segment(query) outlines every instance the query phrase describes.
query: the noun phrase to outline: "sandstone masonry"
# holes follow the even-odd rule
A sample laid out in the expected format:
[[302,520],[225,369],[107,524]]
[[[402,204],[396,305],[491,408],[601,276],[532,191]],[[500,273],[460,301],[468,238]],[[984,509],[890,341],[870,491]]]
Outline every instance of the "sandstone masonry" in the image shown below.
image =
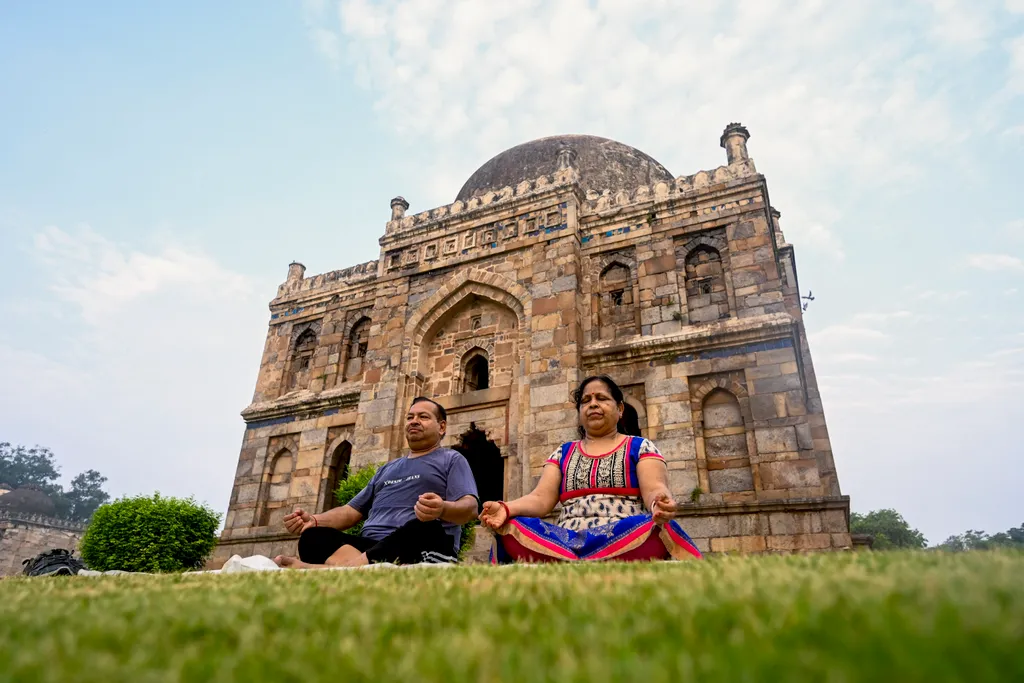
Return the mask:
[[608,373],[624,388],[632,418],[666,456],[674,495],[685,504],[680,520],[703,552],[784,552],[849,548],[849,499],[841,494],[803,323],[794,249],[785,240],[765,182],[746,151],[747,129],[730,123],[721,139],[728,165],[675,178],[649,156],[619,143],[586,136],[548,138],[512,148],[484,164],[452,204],[409,216],[406,199],[394,198],[378,260],[311,277],[295,262],[271,303],[270,324],[253,402],[242,414],[247,424],[223,534],[212,565],[232,555],[294,553],[294,538],[284,534],[280,519],[296,505],[318,512],[333,506],[332,491],[349,468],[398,457],[404,448],[403,423],[408,402],[416,395],[430,395],[449,408],[449,444],[473,426],[486,432],[502,457],[498,469],[473,466],[512,498],[532,489],[551,450],[575,435],[576,417],[568,393],[587,374]]

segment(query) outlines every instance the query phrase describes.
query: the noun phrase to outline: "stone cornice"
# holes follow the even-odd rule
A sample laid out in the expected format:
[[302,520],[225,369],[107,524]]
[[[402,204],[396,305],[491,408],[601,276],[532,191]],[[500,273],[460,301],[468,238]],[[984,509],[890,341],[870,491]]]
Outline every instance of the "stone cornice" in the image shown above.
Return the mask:
[[676,517],[686,517],[712,515],[747,514],[752,513],[791,512],[816,511],[833,509],[848,512],[850,499],[848,495],[811,498],[798,498],[778,500],[749,502],[704,504],[689,502],[680,502]]
[[319,414],[332,409],[340,410],[358,407],[360,391],[348,385],[315,394],[309,391],[298,391],[275,400],[252,404],[242,411],[241,415],[246,423],[310,414]]
[[703,352],[757,342],[793,336],[796,322],[787,313],[774,313],[748,318],[734,319],[688,327],[680,332],[653,337],[638,337],[627,342],[605,342],[589,345],[583,352],[583,363],[588,366],[611,363],[618,361],[631,363],[662,358],[670,354],[674,356],[699,351]]

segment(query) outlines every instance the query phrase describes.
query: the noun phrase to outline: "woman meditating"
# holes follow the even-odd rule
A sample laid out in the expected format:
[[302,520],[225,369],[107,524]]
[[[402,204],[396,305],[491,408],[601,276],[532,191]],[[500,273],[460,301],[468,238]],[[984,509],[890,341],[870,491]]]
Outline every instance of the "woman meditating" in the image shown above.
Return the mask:
[[[491,563],[507,563],[515,561],[638,560],[701,558],[700,552],[673,517],[677,507],[669,491],[665,461],[653,443],[639,436],[624,436],[617,428],[624,409],[623,393],[612,379],[604,375],[585,378],[574,394],[583,439],[563,444],[546,462],[541,479],[532,493],[512,501],[489,501],[484,504],[479,520],[496,532],[496,543],[491,554]],[[556,525],[539,519],[549,514],[559,501],[563,506]]]

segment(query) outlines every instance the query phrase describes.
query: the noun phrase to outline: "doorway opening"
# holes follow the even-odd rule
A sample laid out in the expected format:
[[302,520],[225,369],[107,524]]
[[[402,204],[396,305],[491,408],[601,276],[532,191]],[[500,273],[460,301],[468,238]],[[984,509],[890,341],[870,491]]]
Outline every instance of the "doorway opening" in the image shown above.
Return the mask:
[[501,500],[504,496],[504,468],[505,464],[498,446],[488,438],[486,432],[477,428],[476,423],[470,423],[470,428],[458,436],[458,443],[452,447],[464,456],[468,461],[474,477],[481,502]]

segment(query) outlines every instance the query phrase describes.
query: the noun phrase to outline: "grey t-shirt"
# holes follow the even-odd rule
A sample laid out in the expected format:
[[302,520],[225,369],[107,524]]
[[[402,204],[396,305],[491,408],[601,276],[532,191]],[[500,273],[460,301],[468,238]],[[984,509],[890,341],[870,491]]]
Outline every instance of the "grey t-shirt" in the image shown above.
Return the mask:
[[[366,518],[360,535],[376,540],[382,540],[402,526],[416,518],[414,507],[420,495],[431,492],[439,495],[446,501],[455,501],[470,494],[479,500],[475,480],[468,462],[463,455],[449,448],[442,447],[422,456],[412,458],[405,456],[389,462],[379,468],[367,486],[348,503]],[[457,551],[461,526],[443,521],[444,529],[452,538]]]

